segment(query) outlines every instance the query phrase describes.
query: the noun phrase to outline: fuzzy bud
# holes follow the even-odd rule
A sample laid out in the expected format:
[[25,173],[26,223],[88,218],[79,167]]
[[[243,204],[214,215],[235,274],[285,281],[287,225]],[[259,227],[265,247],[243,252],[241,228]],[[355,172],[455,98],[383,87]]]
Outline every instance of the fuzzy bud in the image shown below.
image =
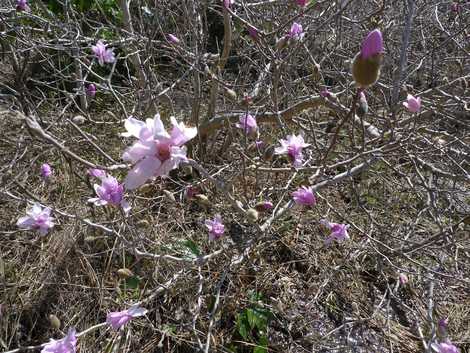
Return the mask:
[[236,100],[237,99],[237,95],[235,91],[231,89],[227,88],[225,88],[225,92],[228,97],[233,100]]
[[77,124],[78,125],[83,125],[81,124],[85,123],[86,119],[85,117],[81,115],[77,115],[72,118],[73,123]]
[[171,192],[167,190],[163,190],[163,193],[166,199],[173,203],[176,203],[176,200],[174,196]]
[[120,278],[122,279],[126,279],[133,276],[134,275],[133,273],[130,269],[124,268],[120,268],[122,269],[118,269],[117,273]]
[[369,87],[376,83],[380,75],[380,69],[382,61],[382,54],[378,54],[374,56],[367,59],[362,59],[360,51],[355,57],[352,64],[352,75],[355,82],[357,86],[364,88]]
[[138,221],[137,220],[136,224],[138,227],[145,228],[149,227],[150,225],[149,221],[145,219],[142,219]]
[[257,210],[253,208],[251,208],[247,210],[246,213],[248,219],[251,223],[255,223],[257,222],[259,218],[259,214]]
[[286,36],[282,36],[276,43],[276,50],[280,51],[281,50],[286,46],[288,39]]
[[356,113],[359,117],[363,117],[367,114],[368,110],[368,105],[364,92],[360,92],[359,97],[359,104]]
[[263,202],[258,202],[254,207],[256,211],[260,212],[264,212],[269,210],[273,208],[273,206],[272,202],[266,201],[261,201]]
[[196,200],[199,204],[203,206],[208,207],[210,206],[210,202],[207,196],[203,194],[198,194],[194,196]]
[[59,330],[61,326],[61,322],[57,316],[53,314],[50,314],[48,317],[51,327],[52,327],[56,330]]

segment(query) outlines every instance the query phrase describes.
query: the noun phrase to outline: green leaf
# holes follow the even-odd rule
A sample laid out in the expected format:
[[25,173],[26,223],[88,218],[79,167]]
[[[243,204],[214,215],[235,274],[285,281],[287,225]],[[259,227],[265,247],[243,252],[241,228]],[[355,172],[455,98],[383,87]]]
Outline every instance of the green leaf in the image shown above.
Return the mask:
[[126,284],[128,288],[133,289],[137,289],[139,287],[140,279],[138,277],[134,276],[126,279]]
[[246,309],[246,315],[250,328],[250,329],[254,329],[257,325],[257,319],[258,321],[257,313],[252,309]]
[[259,338],[258,345],[253,349],[253,353],[267,353],[268,340],[267,336],[262,336]]
[[237,318],[237,325],[239,334],[246,340],[247,340],[248,336],[248,329],[246,323],[247,322],[245,314],[243,313],[244,314],[239,314]]
[[199,249],[195,242],[193,242],[193,241],[189,239],[185,241],[182,244],[190,250],[194,255],[199,256],[201,254]]

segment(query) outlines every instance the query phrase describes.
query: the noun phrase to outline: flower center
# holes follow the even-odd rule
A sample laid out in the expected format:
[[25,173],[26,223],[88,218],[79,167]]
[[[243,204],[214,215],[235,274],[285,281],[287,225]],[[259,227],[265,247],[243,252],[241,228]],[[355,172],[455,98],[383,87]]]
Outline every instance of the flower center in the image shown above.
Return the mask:
[[166,160],[170,159],[171,154],[170,151],[170,146],[167,144],[158,143],[156,149],[157,147],[156,157],[162,162],[166,161]]

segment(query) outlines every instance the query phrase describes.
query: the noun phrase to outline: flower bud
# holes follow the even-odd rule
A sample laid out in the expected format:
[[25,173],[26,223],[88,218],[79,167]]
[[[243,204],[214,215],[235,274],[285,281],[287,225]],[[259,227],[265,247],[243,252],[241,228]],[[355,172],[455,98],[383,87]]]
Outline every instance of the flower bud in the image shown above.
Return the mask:
[[364,92],[360,92],[359,103],[356,113],[359,117],[362,117],[366,115],[368,111],[368,105]]
[[280,51],[281,50],[286,46],[288,38],[286,36],[282,36],[276,43],[276,50]]
[[260,212],[264,212],[269,210],[273,208],[273,206],[272,202],[266,201],[261,201],[263,202],[258,202],[254,207],[256,211]]
[[59,319],[56,315],[52,314],[51,313],[48,317],[49,321],[51,325],[55,330],[59,330],[61,326],[61,323]]
[[78,125],[83,125],[81,124],[85,123],[86,119],[85,117],[81,115],[78,115],[72,118],[73,123],[77,124]]
[[257,222],[259,218],[259,214],[257,210],[253,208],[251,208],[247,210],[246,213],[248,219],[251,223],[255,223]]
[[145,228],[150,226],[150,225],[149,221],[145,219],[142,219],[138,221],[137,220],[136,225],[139,227]]
[[199,204],[203,206],[208,207],[210,206],[210,202],[207,196],[203,194],[197,194],[194,196],[196,200]]
[[171,192],[167,190],[163,190],[163,193],[166,199],[173,203],[176,203],[176,200],[174,196]]
[[380,69],[382,61],[382,54],[377,54],[366,59],[362,59],[360,51],[354,58],[352,65],[352,75],[355,82],[357,86],[364,88],[369,87],[376,83],[380,75]]
[[133,273],[130,269],[124,268],[120,268],[122,269],[118,269],[117,273],[120,278],[122,279],[126,279],[135,275]]
[[225,88],[225,92],[227,96],[233,100],[236,100],[237,99],[237,95],[235,91],[231,89],[227,88]]

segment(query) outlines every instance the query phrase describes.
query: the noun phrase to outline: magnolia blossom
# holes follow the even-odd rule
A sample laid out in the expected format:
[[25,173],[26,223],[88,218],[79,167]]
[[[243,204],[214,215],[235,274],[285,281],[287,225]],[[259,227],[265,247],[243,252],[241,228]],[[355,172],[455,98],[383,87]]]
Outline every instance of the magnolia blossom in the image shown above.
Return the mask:
[[377,29],[368,34],[362,43],[361,50],[361,55],[362,59],[367,59],[378,54],[382,53],[384,49],[383,44],[383,39],[381,31]]
[[29,5],[28,4],[28,0],[17,0],[16,3],[16,10],[19,12],[25,11],[29,11],[30,9]]
[[435,352],[442,353],[459,353],[459,352],[458,348],[454,345],[452,344],[450,340],[447,340],[447,341],[437,344],[433,343],[431,346]]
[[303,148],[310,146],[311,145],[306,143],[301,135],[288,135],[286,140],[281,139],[280,142],[281,146],[275,149],[275,154],[287,154],[294,166],[294,167],[298,167],[302,165],[303,160],[303,156],[302,152]]
[[52,169],[50,165],[46,163],[45,163],[41,165],[41,175],[44,179],[48,179],[52,174]]
[[95,84],[92,83],[87,86],[85,91],[86,95],[92,98],[96,96],[97,90]]
[[134,167],[128,174],[125,181],[125,185],[127,189],[134,189],[144,184],[148,179],[152,179],[158,176],[167,177],[169,172],[179,166],[180,162],[187,160],[186,155],[186,147],[182,146],[197,135],[197,128],[188,128],[182,123],[178,123],[174,117],[171,117],[171,122],[173,126],[171,133],[167,132],[164,127],[159,114],[156,114],[154,119],[147,119],[145,123],[131,117],[125,121],[125,127],[128,132],[121,135],[126,136],[132,136],[138,138],[138,141],[125,151],[123,155],[123,159],[132,163]]
[[305,7],[307,4],[308,0],[296,0],[297,5],[302,6],[300,7]]
[[409,111],[413,113],[417,113],[420,111],[421,107],[421,98],[419,97],[415,97],[410,94],[408,94],[407,97],[407,99],[403,104]]
[[92,50],[98,60],[99,64],[102,66],[106,63],[113,63],[115,60],[115,55],[112,48],[110,49],[106,49],[106,46],[100,39],[95,46],[92,46]]
[[448,323],[448,318],[442,318],[438,320],[438,333],[442,336],[446,336],[447,334]]
[[251,37],[256,40],[258,37],[258,29],[256,27],[249,25],[248,28],[248,32]]
[[400,273],[398,278],[401,285],[405,285],[409,281],[407,275],[403,273]]
[[244,115],[240,116],[239,121],[236,125],[237,128],[243,129],[245,133],[252,135],[256,134],[258,130],[258,127],[256,119],[251,115],[247,113]]
[[92,168],[88,170],[88,174],[93,177],[99,178],[103,178],[106,177],[106,172],[103,170],[95,168]]
[[231,8],[229,7],[235,3],[235,0],[223,0],[223,4],[224,8],[228,8],[226,9]]
[[314,206],[316,203],[316,198],[313,191],[311,187],[308,187],[302,186],[294,192],[293,191],[292,196],[294,201],[297,205],[308,206]]
[[175,36],[176,35],[171,34],[167,34],[167,38],[170,43],[174,44],[178,44],[180,43],[180,39]]
[[329,90],[325,88],[325,90],[324,88],[321,92],[320,90],[320,96],[324,98],[329,98],[333,95],[332,94]]
[[289,32],[288,37],[289,37],[295,40],[301,40],[304,36],[302,25],[296,22],[294,22],[291,27]]
[[128,203],[123,199],[124,193],[124,189],[123,185],[118,183],[117,179],[109,175],[104,177],[100,177],[102,185],[94,184],[94,189],[98,197],[96,198],[90,198],[87,202],[93,202],[97,206],[101,206],[109,204],[116,205],[114,206],[120,205],[123,209],[126,214],[130,211],[130,207]]
[[76,347],[77,341],[76,332],[75,328],[70,328],[66,336],[60,340],[55,340],[51,339],[50,343],[46,344],[40,353],[76,353]]
[[209,233],[209,240],[214,240],[218,239],[224,234],[225,228],[222,222],[222,218],[219,214],[215,215],[215,216],[213,220],[207,220],[206,219],[205,224],[208,229]]
[[43,209],[39,203],[36,203],[26,212],[27,216],[19,218],[16,224],[19,228],[23,229],[34,230],[38,230],[41,235],[46,235],[50,229],[54,226],[54,219],[50,215],[51,209],[47,207]]
[[148,311],[147,309],[140,307],[137,303],[128,309],[123,311],[117,312],[112,312],[107,315],[106,321],[113,329],[117,330],[128,322],[134,318],[144,316]]
[[331,243],[333,241],[341,242],[350,238],[348,233],[347,231],[350,226],[346,224],[344,224],[332,223],[324,219],[319,222],[320,223],[331,230],[331,234],[330,235],[325,241],[327,245]]

